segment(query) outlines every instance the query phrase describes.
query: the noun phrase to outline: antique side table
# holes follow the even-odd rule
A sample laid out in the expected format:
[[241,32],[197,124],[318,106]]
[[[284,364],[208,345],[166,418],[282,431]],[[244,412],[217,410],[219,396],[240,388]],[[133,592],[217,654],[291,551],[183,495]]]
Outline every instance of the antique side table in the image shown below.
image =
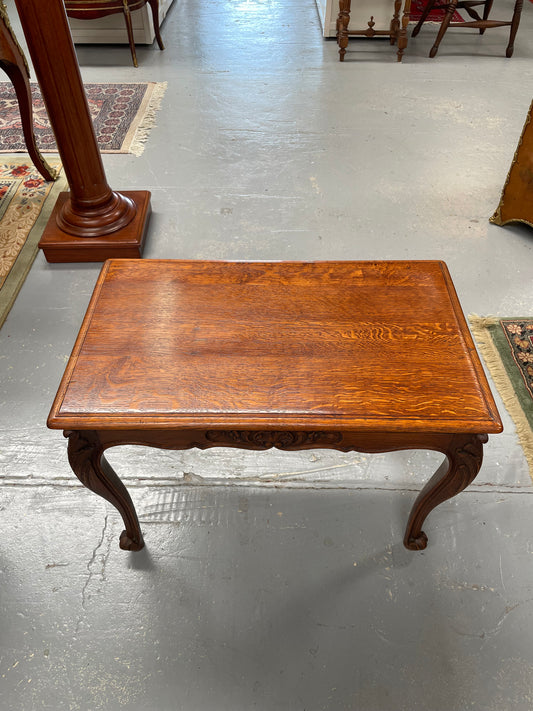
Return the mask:
[[404,5],[401,20],[400,16],[402,0],[394,0],[394,7],[389,29],[385,30],[374,30],[374,17],[370,17],[365,29],[349,29],[351,8],[351,0],[339,0],[339,12],[336,24],[337,43],[339,47],[339,62],[344,60],[350,36],[365,36],[370,38],[378,36],[384,36],[389,37],[391,46],[397,43],[397,61],[401,62],[408,43],[407,30],[410,19],[411,0],[404,0]]
[[155,260],[109,260],[103,267],[48,420],[49,428],[65,430],[71,467],[84,485],[109,501],[120,511],[126,527],[119,540],[122,549],[139,550],[144,544],[136,512],[128,492],[103,455],[106,448],[128,443],[170,449],[223,446],[262,450],[274,447],[286,450],[329,448],[345,451],[378,452],[420,448],[441,451],[447,458],[414,501],[403,542],[409,550],[425,549],[428,540],[421,527],[432,508],[463,490],[478,475],[487,434],[502,432],[501,422],[445,263],[436,261],[370,262],[230,262]]

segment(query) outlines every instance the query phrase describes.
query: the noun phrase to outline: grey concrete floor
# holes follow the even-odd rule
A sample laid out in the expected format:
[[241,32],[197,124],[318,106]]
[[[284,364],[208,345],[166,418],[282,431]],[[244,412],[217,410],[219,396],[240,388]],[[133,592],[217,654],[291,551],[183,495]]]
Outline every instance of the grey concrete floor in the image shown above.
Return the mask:
[[[0,470],[0,710],[149,711],[349,710],[378,711],[523,711],[533,708],[533,488],[511,420],[500,404],[506,432],[489,440],[480,476],[464,493],[433,511],[424,527],[431,540],[426,551],[412,554],[402,547],[403,528],[416,493],[440,462],[438,455],[421,451],[372,456],[321,451],[296,453],[225,450],[165,452],[128,447],[110,452],[110,459],[133,494],[148,546],[135,555],[117,549],[121,523],[115,510],[80,486],[68,467],[64,438],[45,428],[46,417],[98,274],[99,265],[50,265],[39,255],[0,334]],[[80,65],[85,81],[167,81],[167,94],[142,156],[104,156],[108,180],[115,189],[151,189],[153,213],[145,257],[265,259],[353,259],[438,258],[447,261],[466,314],[529,315],[533,301],[533,230],[523,226],[498,228],[487,222],[496,206],[533,94],[533,6],[526,2],[513,59],[504,59],[507,31],[449,31],[435,60],[426,58],[436,29],[428,27],[411,42],[401,65],[386,40],[353,40],[345,64],[338,64],[335,41],[323,41],[313,0],[205,0],[175,0],[162,29],[167,49],[138,47],[139,69],[133,69],[127,47],[78,47]],[[501,0],[493,14],[509,14],[513,3]]]

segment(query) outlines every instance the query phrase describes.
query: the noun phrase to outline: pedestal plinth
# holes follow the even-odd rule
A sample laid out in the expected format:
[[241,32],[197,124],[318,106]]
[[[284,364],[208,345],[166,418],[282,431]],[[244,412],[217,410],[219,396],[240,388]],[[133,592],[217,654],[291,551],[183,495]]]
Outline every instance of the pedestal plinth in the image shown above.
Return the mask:
[[46,106],[70,189],[70,193],[61,193],[39,244],[49,262],[85,262],[101,261],[113,257],[141,258],[150,210],[150,191],[114,192],[107,182],[63,2],[63,0],[15,0],[17,8],[44,101]]
[[149,217],[151,213],[150,199],[151,193],[147,191],[124,191],[120,193],[134,202],[136,209],[135,217],[127,226],[108,235],[92,237],[76,237],[61,230],[57,225],[57,216],[69,198],[69,193],[60,193],[57,201],[39,244],[48,262],[52,263],[85,262],[100,262],[110,258],[141,258],[144,245]]

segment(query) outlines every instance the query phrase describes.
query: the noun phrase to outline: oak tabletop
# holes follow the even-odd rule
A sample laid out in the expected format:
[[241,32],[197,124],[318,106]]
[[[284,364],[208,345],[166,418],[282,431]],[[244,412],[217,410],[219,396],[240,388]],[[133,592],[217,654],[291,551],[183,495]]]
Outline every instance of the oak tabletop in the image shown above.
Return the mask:
[[494,433],[502,431],[501,421],[445,263],[437,261],[239,262],[123,259],[105,262],[47,422],[54,429],[94,430],[218,428],[228,427],[317,428],[377,432]]

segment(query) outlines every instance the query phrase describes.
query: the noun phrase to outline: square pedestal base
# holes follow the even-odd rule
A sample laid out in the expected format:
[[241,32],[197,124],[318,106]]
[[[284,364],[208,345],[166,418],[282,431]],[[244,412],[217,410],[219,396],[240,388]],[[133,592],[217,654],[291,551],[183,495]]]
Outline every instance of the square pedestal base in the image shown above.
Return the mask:
[[53,263],[92,262],[102,262],[111,258],[141,258],[144,245],[147,227],[151,211],[150,201],[151,193],[147,191],[119,191],[125,196],[133,200],[137,208],[137,213],[134,219],[124,228],[108,235],[87,238],[74,236],[64,232],[57,226],[56,215],[69,197],[69,192],[60,193],[57,201],[39,244],[48,262]]

